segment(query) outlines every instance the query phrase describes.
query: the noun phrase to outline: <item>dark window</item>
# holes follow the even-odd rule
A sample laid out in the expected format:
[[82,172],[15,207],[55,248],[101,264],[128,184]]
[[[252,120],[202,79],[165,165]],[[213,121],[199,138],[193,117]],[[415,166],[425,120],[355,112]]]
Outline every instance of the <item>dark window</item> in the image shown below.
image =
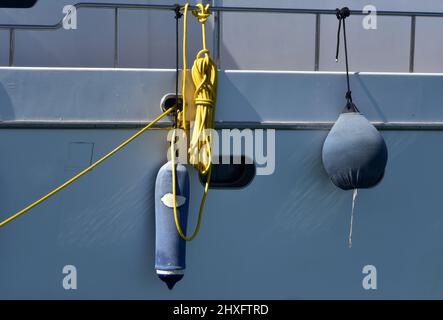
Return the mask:
[[[211,177],[210,188],[221,188],[225,189],[234,188],[242,188],[247,186],[252,181],[255,176],[256,170],[254,163],[250,164],[245,164],[246,160],[245,156],[240,156],[241,164],[233,164],[233,157],[230,158],[230,164],[222,164],[222,158],[220,155],[219,160],[219,164],[213,164]],[[206,182],[206,175],[200,175],[200,182],[204,185]]]
[[32,7],[36,4],[37,0],[0,0],[0,8],[28,8]]

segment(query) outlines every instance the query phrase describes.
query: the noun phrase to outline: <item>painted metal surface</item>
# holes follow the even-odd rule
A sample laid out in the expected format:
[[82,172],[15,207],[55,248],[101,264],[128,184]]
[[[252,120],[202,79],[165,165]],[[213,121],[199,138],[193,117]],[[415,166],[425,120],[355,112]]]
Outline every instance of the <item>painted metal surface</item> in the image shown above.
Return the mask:
[[[0,119],[7,124],[11,122],[37,122],[73,123],[77,122],[108,123],[116,122],[124,124],[138,123],[154,119],[160,113],[160,100],[165,94],[174,92],[175,71],[166,69],[119,69],[63,68],[7,68],[0,68]],[[345,104],[345,83],[344,74],[340,72],[294,72],[272,71],[222,71],[219,75],[219,87],[217,115],[216,119],[220,124],[240,122],[262,124],[271,123],[334,122]],[[430,123],[443,122],[443,111],[436,106],[443,100],[443,93],[440,89],[443,85],[443,74],[367,73],[353,73],[351,77],[354,100],[361,111],[371,121],[388,124],[392,122]]]
[[[376,188],[359,192],[356,206],[352,250],[347,245],[352,193],[339,190],[329,180],[321,164],[321,147],[327,134],[326,130],[276,130],[276,165],[274,175],[256,177],[250,185],[241,190],[210,190],[200,237],[187,248],[187,274],[171,293],[159,280],[154,269],[154,184],[157,171],[166,162],[166,131],[149,132],[57,196],[0,231],[0,298],[55,298],[59,299],[108,298],[162,299],[167,298],[233,299],[340,298],[368,299],[383,298],[443,298],[442,215],[441,191],[443,151],[441,131],[381,131],[391,155],[383,182]],[[9,120],[138,120],[148,120],[159,111],[159,102],[164,90],[173,88],[173,72],[166,70],[115,71],[83,70],[1,69],[0,74],[0,110],[9,110]],[[2,128],[0,132],[0,217],[4,218],[73,175],[133,133],[135,129],[22,129]],[[221,74],[218,121],[333,121],[344,106],[344,74],[327,73],[226,72]],[[440,106],[442,74],[360,74],[353,78],[355,102],[370,120],[395,121],[443,121],[443,110]],[[194,171],[191,180],[190,229],[194,225],[202,187]],[[362,288],[362,268],[370,263],[378,269],[378,289],[367,291]],[[75,265],[78,272],[78,290],[65,290],[62,285],[64,265]],[[272,100],[271,89],[278,92]]]
[[[0,231],[0,298],[49,298],[68,299],[91,298],[152,299],[175,298],[264,298],[268,299],[305,298],[442,298],[442,210],[441,193],[436,183],[443,178],[443,171],[439,170],[443,157],[440,132],[383,132],[391,155],[383,183],[374,189],[361,191],[357,202],[354,229],[354,247],[348,250],[347,237],[352,194],[333,187],[321,165],[321,147],[326,131],[277,131],[277,165],[274,175],[256,177],[251,185],[240,191],[211,190],[200,237],[188,247],[187,273],[172,293],[158,279],[154,269],[154,184],[156,171],[164,163],[165,135],[158,132],[143,136],[140,140],[61,194]],[[70,165],[68,146],[73,142],[94,142],[94,160],[131,133],[127,130],[8,130],[0,130],[0,144],[3,154],[0,160],[1,191],[0,198],[2,218],[78,171]],[[378,268],[379,290],[367,291],[362,288],[362,267],[369,263]],[[76,266],[78,271],[78,290],[66,291],[62,286],[62,267],[69,264]],[[192,180],[191,226],[194,222],[202,187],[194,173]],[[85,153],[84,162],[88,161],[90,155]]]

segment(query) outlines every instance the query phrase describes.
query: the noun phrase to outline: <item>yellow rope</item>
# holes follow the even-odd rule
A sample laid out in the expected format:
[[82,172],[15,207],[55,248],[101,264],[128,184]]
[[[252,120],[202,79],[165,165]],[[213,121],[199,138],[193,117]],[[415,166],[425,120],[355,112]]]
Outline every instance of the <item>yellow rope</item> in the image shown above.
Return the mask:
[[[196,112],[193,130],[191,137],[189,151],[189,162],[197,169],[199,173],[207,176],[207,178],[199,210],[197,225],[192,235],[188,237],[183,233],[178,216],[176,200],[176,185],[175,150],[174,146],[175,138],[175,130],[173,134],[171,148],[173,196],[174,217],[177,230],[181,238],[186,241],[192,241],[196,237],[200,230],[202,214],[207,196],[210,182],[212,165],[212,130],[215,126],[215,108],[217,81],[217,67],[210,57],[209,52],[206,46],[206,33],[205,24],[210,14],[209,5],[204,6],[201,2],[192,13],[197,17],[202,27],[202,50],[199,51],[194,62],[191,73],[195,87],[194,100],[196,107]],[[183,101],[186,101],[186,61],[187,57],[186,52],[186,40],[188,4],[184,7],[183,49],[183,87],[182,89]],[[182,128],[186,130],[186,117],[183,110],[182,123]]]
[[143,133],[148,130],[153,130],[152,126],[171,112],[175,108],[170,108],[132,136],[126,140],[107,154],[85,169],[64,183],[47,194],[18,212],[6,219],[0,222],[0,228],[11,222],[23,214],[27,212],[38,205],[54,195],[90,171],[120,150]]
[[177,210],[176,195],[176,179],[175,156],[175,150],[174,146],[175,136],[175,129],[172,136],[171,156],[172,168],[172,178],[173,198],[174,220],[175,220],[176,228],[181,238],[186,241],[191,241],[195,239],[199,232],[201,227],[202,215],[208,191],[210,180],[211,168],[209,169],[207,181],[205,185],[203,196],[200,205],[198,216],[197,224],[193,233],[191,236],[187,237],[182,230]]

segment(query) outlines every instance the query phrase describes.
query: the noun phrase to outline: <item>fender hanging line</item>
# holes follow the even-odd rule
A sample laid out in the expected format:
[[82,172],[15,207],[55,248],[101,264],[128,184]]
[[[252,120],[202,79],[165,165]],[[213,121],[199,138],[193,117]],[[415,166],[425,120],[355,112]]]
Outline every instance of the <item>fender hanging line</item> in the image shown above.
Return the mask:
[[[181,12],[181,6],[177,4],[175,8],[176,32],[175,31],[176,37],[175,35],[176,41],[176,64],[175,85],[175,104],[176,108],[175,113],[175,119],[177,119],[177,115],[182,105],[180,105],[178,92],[179,90],[179,36],[178,38],[179,30],[179,20],[183,15]],[[177,121],[176,120],[174,125],[175,129],[177,125]]]
[[350,87],[349,69],[348,56],[347,47],[346,24],[346,20],[350,15],[350,11],[348,7],[344,7],[341,9],[336,8],[336,16],[339,21],[337,33],[336,59],[336,62],[338,62],[339,54],[340,42],[340,38],[341,26],[343,23],[343,36],[345,56],[346,77],[347,87],[347,91],[345,97],[348,103],[348,110],[351,106],[355,108],[358,113],[358,110],[355,105],[353,105],[351,88]]
[[[209,55],[209,51],[206,46],[206,31],[205,24],[210,15],[209,4],[205,6],[199,2],[196,9],[191,12],[197,18],[201,25],[202,35],[202,48],[197,54],[191,72],[195,88],[193,99],[196,107],[195,117],[188,152],[189,163],[201,174],[207,177],[199,209],[197,224],[195,229],[191,236],[186,236],[182,230],[177,209],[176,193],[175,142],[175,132],[174,130],[171,142],[172,178],[174,218],[177,230],[181,238],[186,241],[191,241],[195,239],[200,230],[203,211],[207,196],[210,183],[212,168],[212,131],[215,127],[216,90],[217,86],[217,67]],[[183,129],[187,132],[186,105],[186,84],[187,68],[186,64],[187,54],[187,17],[189,4],[184,5],[183,50],[183,62],[182,83],[183,109],[178,115],[178,119],[179,127]]]

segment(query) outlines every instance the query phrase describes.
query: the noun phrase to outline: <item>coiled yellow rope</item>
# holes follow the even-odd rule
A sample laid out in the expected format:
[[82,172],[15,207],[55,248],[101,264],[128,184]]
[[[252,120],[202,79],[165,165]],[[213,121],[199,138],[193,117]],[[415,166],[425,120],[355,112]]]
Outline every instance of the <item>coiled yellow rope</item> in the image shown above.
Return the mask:
[[171,112],[176,108],[170,108],[132,136],[126,140],[107,154],[85,169],[64,183],[47,194],[18,212],[6,219],[0,222],[0,228],[6,225],[51,197],[68,186],[93,169],[127,145],[143,133],[148,130],[153,130],[152,126]]
[[[195,87],[194,100],[196,107],[196,112],[192,134],[189,149],[189,162],[197,169],[199,173],[207,176],[204,191],[200,205],[197,224],[195,230],[191,236],[187,237],[184,233],[181,227],[177,210],[176,197],[175,147],[174,149],[175,135],[175,130],[172,137],[171,150],[174,218],[177,230],[181,238],[186,241],[192,241],[198,234],[200,229],[202,214],[206,199],[210,183],[212,163],[212,130],[215,126],[215,110],[217,79],[217,66],[210,57],[209,52],[206,46],[206,31],[205,24],[210,14],[209,5],[204,6],[201,2],[192,13],[197,17],[202,27],[202,50],[199,51],[194,62],[191,73]],[[186,130],[186,116],[185,112],[186,90],[186,42],[188,3],[184,7],[183,52],[183,71],[182,75],[183,85],[182,90],[184,107],[181,117],[181,127]]]
[[217,67],[210,57],[209,52],[206,46],[206,36],[205,23],[210,15],[209,10],[209,5],[203,6],[202,4],[198,4],[199,11],[193,13],[201,24],[202,28],[202,39],[203,47],[196,56],[192,70],[192,76],[195,87],[194,99],[196,107],[196,113],[193,131],[190,142],[189,155],[190,153],[190,163],[202,174],[207,174],[210,168],[212,162],[211,143],[211,133],[214,128],[215,118],[215,110],[217,71]]

